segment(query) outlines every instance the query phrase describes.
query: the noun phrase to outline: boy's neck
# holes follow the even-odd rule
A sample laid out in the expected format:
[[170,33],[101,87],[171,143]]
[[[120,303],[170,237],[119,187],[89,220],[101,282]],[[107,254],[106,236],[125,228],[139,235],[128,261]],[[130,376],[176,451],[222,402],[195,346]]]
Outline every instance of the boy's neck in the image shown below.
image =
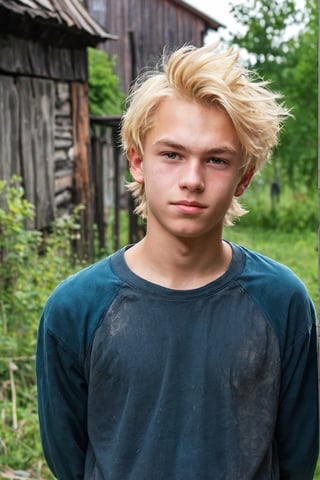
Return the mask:
[[199,242],[188,239],[182,239],[176,238],[168,245],[166,244],[162,245],[158,238],[156,242],[147,236],[133,247],[128,250],[125,255],[128,266],[135,274],[151,282],[171,289],[184,290],[198,288],[205,285],[221,276],[229,267],[232,257],[232,250],[229,244],[225,243],[221,238],[215,241]]

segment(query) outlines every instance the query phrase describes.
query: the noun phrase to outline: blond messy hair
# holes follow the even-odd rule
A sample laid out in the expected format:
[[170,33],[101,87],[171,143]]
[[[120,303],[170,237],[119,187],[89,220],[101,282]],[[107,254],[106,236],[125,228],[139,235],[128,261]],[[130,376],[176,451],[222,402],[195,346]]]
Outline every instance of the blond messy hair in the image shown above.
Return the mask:
[[[233,123],[241,145],[243,173],[259,171],[269,159],[273,148],[277,145],[280,130],[284,119],[289,115],[288,110],[277,102],[282,96],[267,89],[268,82],[255,79],[253,75],[239,64],[239,54],[233,47],[225,51],[218,50],[218,44],[197,48],[191,45],[183,47],[173,52],[169,58],[165,53],[157,67],[140,75],[131,90],[127,99],[128,107],[122,119],[121,135],[123,151],[127,156],[132,145],[143,156],[143,146],[146,135],[154,126],[154,117],[156,110],[163,99],[169,97],[185,99],[207,106],[219,106],[225,110]],[[144,185],[134,181],[127,184],[127,188],[132,193],[136,203],[136,213],[147,219],[147,202]],[[234,219],[248,213],[241,206],[238,200],[234,197],[224,219],[224,225],[233,225]]]

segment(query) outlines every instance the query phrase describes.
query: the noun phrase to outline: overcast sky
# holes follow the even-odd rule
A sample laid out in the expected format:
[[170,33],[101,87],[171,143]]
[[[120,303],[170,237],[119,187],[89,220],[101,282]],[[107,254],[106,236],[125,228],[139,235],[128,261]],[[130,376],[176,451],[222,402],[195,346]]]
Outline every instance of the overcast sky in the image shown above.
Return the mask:
[[[185,0],[185,2],[189,4],[202,11],[214,19],[225,25],[229,28],[233,25],[234,27],[235,23],[233,18],[229,12],[230,8],[230,2],[227,0]],[[240,0],[233,0],[233,4],[239,3]]]

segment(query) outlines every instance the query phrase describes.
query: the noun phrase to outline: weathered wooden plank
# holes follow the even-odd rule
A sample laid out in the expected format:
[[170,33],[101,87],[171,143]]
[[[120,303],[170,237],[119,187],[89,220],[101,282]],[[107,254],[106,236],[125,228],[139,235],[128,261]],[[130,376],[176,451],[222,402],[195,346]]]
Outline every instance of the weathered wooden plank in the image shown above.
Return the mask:
[[73,170],[71,169],[66,169],[55,173],[55,200],[57,204],[57,194],[59,194],[65,190],[67,189],[71,191],[73,188]]
[[93,258],[93,218],[92,201],[90,189],[90,184],[88,160],[89,134],[89,125],[88,96],[87,85],[77,82],[73,82],[71,86],[73,122],[73,136],[74,154],[76,201],[77,204],[81,204],[83,207],[80,214],[81,228],[81,234],[80,243],[78,251],[81,257]]
[[19,137],[19,101],[15,81],[13,77],[5,76],[0,76],[0,180],[9,180],[13,174],[21,175],[20,166]]
[[64,206],[69,213],[70,207],[71,202],[72,204],[72,192],[69,190],[65,190],[63,191],[57,195],[55,200],[57,209],[59,209]]
[[103,144],[100,138],[93,137],[91,140],[91,159],[92,173],[94,196],[94,221],[97,226],[98,234],[99,245],[100,249],[105,248],[105,233],[106,227],[104,219],[104,190],[103,165]]
[[88,80],[87,59],[86,49],[72,49],[52,47],[35,41],[23,39],[12,35],[0,35],[0,70],[12,74],[20,74],[60,80],[73,81],[81,81],[85,82]]
[[11,73],[29,73],[28,69],[27,46],[27,42],[21,39],[16,39],[15,37],[8,35],[0,35],[0,67],[1,71]]
[[22,166],[25,189],[27,199],[35,205],[36,209],[35,228],[40,229],[48,227],[54,218],[54,100],[55,90],[53,81],[40,79],[32,79],[25,77],[18,77],[17,84],[21,106],[20,110],[21,136],[21,142],[22,146],[21,155]]
[[[35,123],[33,102],[31,98],[31,79],[19,78],[17,84],[20,100],[20,117],[19,122],[21,126],[21,146],[23,144],[21,161],[22,165],[23,179],[26,197],[28,201],[35,205],[35,188],[34,167],[34,163],[33,159],[34,155],[33,149],[34,141],[33,126]],[[28,225],[33,228],[35,227],[35,221]]]

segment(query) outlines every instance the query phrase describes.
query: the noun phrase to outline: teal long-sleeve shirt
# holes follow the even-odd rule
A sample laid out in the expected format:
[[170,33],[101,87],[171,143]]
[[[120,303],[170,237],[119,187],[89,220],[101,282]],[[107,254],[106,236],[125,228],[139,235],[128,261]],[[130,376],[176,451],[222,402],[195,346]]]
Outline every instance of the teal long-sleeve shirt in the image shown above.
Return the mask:
[[304,286],[289,269],[265,257],[233,244],[233,258],[229,268],[223,276],[203,287],[191,290],[171,290],[146,281],[132,273],[125,263],[124,249],[67,279],[56,288],[45,306],[39,327],[37,353],[37,372],[40,430],[44,453],[50,468],[59,480],[312,480],[318,455],[318,410],[316,329],[314,309]]

